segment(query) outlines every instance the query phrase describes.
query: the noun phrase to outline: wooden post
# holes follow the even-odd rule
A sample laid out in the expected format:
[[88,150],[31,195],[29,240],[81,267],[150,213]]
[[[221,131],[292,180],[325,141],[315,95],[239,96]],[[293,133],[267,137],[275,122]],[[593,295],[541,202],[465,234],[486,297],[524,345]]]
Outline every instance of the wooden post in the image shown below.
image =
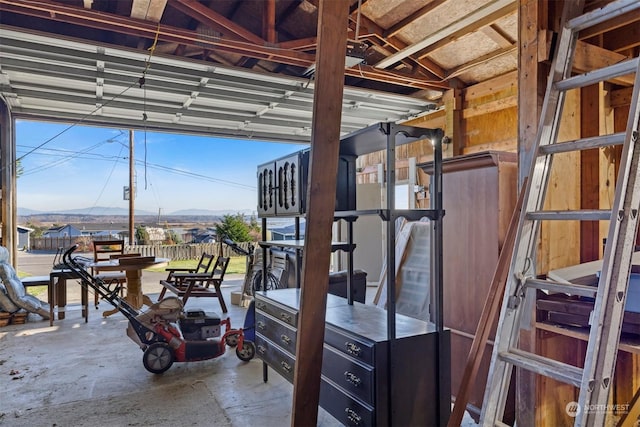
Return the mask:
[[291,418],[291,426],[309,426],[317,424],[327,292],[331,250],[331,238],[335,204],[335,193],[339,151],[341,115],[343,92],[349,1],[320,0],[318,23],[318,52],[316,56],[316,66],[309,176],[305,239],[302,267],[302,279],[294,377],[293,410]]
[[16,237],[17,227],[16,164],[15,124],[8,106],[4,101],[0,100],[0,163],[1,167],[0,178],[0,196],[2,206],[0,210],[0,243],[8,249],[10,256],[10,261],[14,266],[17,265],[17,241]]
[[129,245],[135,245],[134,222],[134,212],[135,186],[135,182],[134,175],[135,171],[134,166],[134,131],[129,129],[129,225],[128,223],[129,231]]
[[[518,13],[519,25],[518,42],[519,46],[518,69],[518,158],[519,172],[518,189],[528,175],[532,158],[532,148],[535,143],[538,122],[543,101],[546,77],[543,66],[538,61],[539,46],[538,31],[544,24],[547,13],[545,2],[540,2],[536,0],[520,0]],[[535,375],[520,369],[516,369],[516,412],[518,425],[534,425],[535,415],[535,395],[536,386]],[[535,331],[523,331],[520,336],[521,348],[531,351],[535,350]]]

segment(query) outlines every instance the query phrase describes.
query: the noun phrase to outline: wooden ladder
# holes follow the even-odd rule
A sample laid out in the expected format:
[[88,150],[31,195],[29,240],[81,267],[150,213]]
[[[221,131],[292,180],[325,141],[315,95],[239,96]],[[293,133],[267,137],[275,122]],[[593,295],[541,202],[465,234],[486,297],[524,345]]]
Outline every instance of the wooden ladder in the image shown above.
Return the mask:
[[[524,206],[520,215],[512,257],[493,350],[481,416],[481,425],[501,425],[512,370],[514,366],[578,387],[579,397],[575,411],[575,425],[603,426],[606,411],[589,408],[605,408],[608,402],[615,366],[631,265],[631,258],[635,243],[640,205],[640,177],[638,136],[640,72],[640,62],[638,57],[580,75],[572,76],[572,64],[579,31],[640,8],[639,0],[618,0],[583,15],[584,0],[565,1],[562,28],[553,60],[542,109],[536,144],[532,149],[533,158],[524,196]],[[535,256],[541,221],[555,221],[559,220],[610,221],[602,269],[597,287],[563,283],[538,279],[535,273]],[[612,210],[549,211],[543,209],[553,157],[556,154],[623,144],[621,162]],[[590,329],[583,369],[518,348],[520,329],[527,324],[537,290],[594,298],[594,307],[590,320]],[[558,130],[565,95],[568,90],[579,88],[634,73],[635,79],[626,132],[557,143]]]

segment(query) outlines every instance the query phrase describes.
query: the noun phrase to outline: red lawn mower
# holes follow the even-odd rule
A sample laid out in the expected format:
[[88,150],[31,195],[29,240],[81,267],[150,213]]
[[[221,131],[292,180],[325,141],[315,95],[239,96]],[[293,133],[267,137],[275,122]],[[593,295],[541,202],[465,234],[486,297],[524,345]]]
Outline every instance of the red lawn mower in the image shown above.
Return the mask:
[[[255,345],[250,341],[245,341],[243,329],[232,329],[229,317],[223,320],[215,313],[207,313],[202,310],[190,310],[184,311],[182,301],[175,297],[168,297],[150,306],[148,310],[140,312],[119,296],[117,284],[108,283],[91,275],[85,268],[86,258],[72,255],[79,245],[74,245],[65,252],[63,259],[65,266],[74,272],[82,282],[82,286],[88,286],[119,310],[129,321],[127,335],[143,349],[143,365],[150,373],[161,374],[171,367],[174,362],[188,362],[205,360],[215,358],[224,354],[227,346],[236,347],[236,356],[243,361],[250,361],[255,355]],[[224,333],[220,330],[224,326]]]

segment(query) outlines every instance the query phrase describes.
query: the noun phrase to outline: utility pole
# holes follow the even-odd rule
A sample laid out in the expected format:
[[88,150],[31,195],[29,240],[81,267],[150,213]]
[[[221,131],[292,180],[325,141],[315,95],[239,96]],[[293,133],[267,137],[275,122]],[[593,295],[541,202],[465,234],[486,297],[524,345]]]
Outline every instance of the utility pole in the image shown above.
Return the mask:
[[134,133],[131,128],[129,131],[129,245],[133,245],[135,243],[134,226],[134,199],[135,195],[134,178]]

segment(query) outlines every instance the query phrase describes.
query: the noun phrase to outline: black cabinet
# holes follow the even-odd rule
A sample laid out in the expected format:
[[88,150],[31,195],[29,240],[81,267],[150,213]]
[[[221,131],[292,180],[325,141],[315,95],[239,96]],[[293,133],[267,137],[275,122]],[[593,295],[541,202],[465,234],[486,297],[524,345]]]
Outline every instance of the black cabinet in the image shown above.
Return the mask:
[[[423,426],[446,425],[450,410],[450,333],[443,328],[442,307],[442,189],[441,174],[443,130],[427,129],[388,123],[379,123],[343,137],[340,144],[340,163],[336,197],[335,220],[347,221],[347,242],[333,244],[332,250],[345,250],[348,254],[346,299],[327,294],[326,316],[320,398],[320,406],[345,425],[418,425]],[[430,279],[422,289],[431,292],[431,318],[420,320],[397,314],[395,304],[395,276],[387,273],[385,285],[387,300],[386,309],[354,301],[353,276],[353,222],[363,215],[378,215],[385,222],[386,260],[387,271],[395,271],[396,219],[404,218],[410,221],[426,218],[431,220]],[[300,289],[305,283],[299,283],[297,288],[273,290],[256,294],[256,353],[265,363],[292,383],[296,361],[296,344]],[[297,226],[305,211],[309,153],[305,151],[258,167],[259,194],[258,213],[262,220],[264,242],[260,242],[265,260],[267,249],[275,246],[294,249],[299,256],[303,241],[265,241],[266,217],[284,215],[295,217]],[[430,188],[432,209],[395,210],[395,146],[423,139],[430,138],[434,148],[434,171]],[[387,205],[373,210],[355,211],[355,160],[357,156],[387,149],[385,178]],[[291,210],[294,192],[299,201],[297,210]]]
[[[310,156],[310,150],[306,149],[258,166],[257,176],[258,182],[258,202],[257,211],[259,217],[290,216],[306,214],[306,194],[308,183],[308,176]],[[336,211],[355,210],[355,156],[346,154],[339,157],[336,191]]]
[[[387,322],[387,312],[377,307],[356,302],[350,306],[346,299],[328,295],[327,300],[320,406],[345,425],[388,425],[390,419],[397,425],[434,426],[438,409],[437,404],[439,393],[450,394],[450,390],[441,388],[434,379],[438,377],[438,366],[437,353],[432,350],[438,346],[438,335],[433,324],[396,314],[396,339],[390,343],[386,328]],[[293,288],[256,293],[256,342],[257,354],[272,368],[289,381],[293,382],[300,289]],[[447,350],[449,337],[446,330],[443,337]],[[393,375],[389,375],[389,368],[393,361]]]

